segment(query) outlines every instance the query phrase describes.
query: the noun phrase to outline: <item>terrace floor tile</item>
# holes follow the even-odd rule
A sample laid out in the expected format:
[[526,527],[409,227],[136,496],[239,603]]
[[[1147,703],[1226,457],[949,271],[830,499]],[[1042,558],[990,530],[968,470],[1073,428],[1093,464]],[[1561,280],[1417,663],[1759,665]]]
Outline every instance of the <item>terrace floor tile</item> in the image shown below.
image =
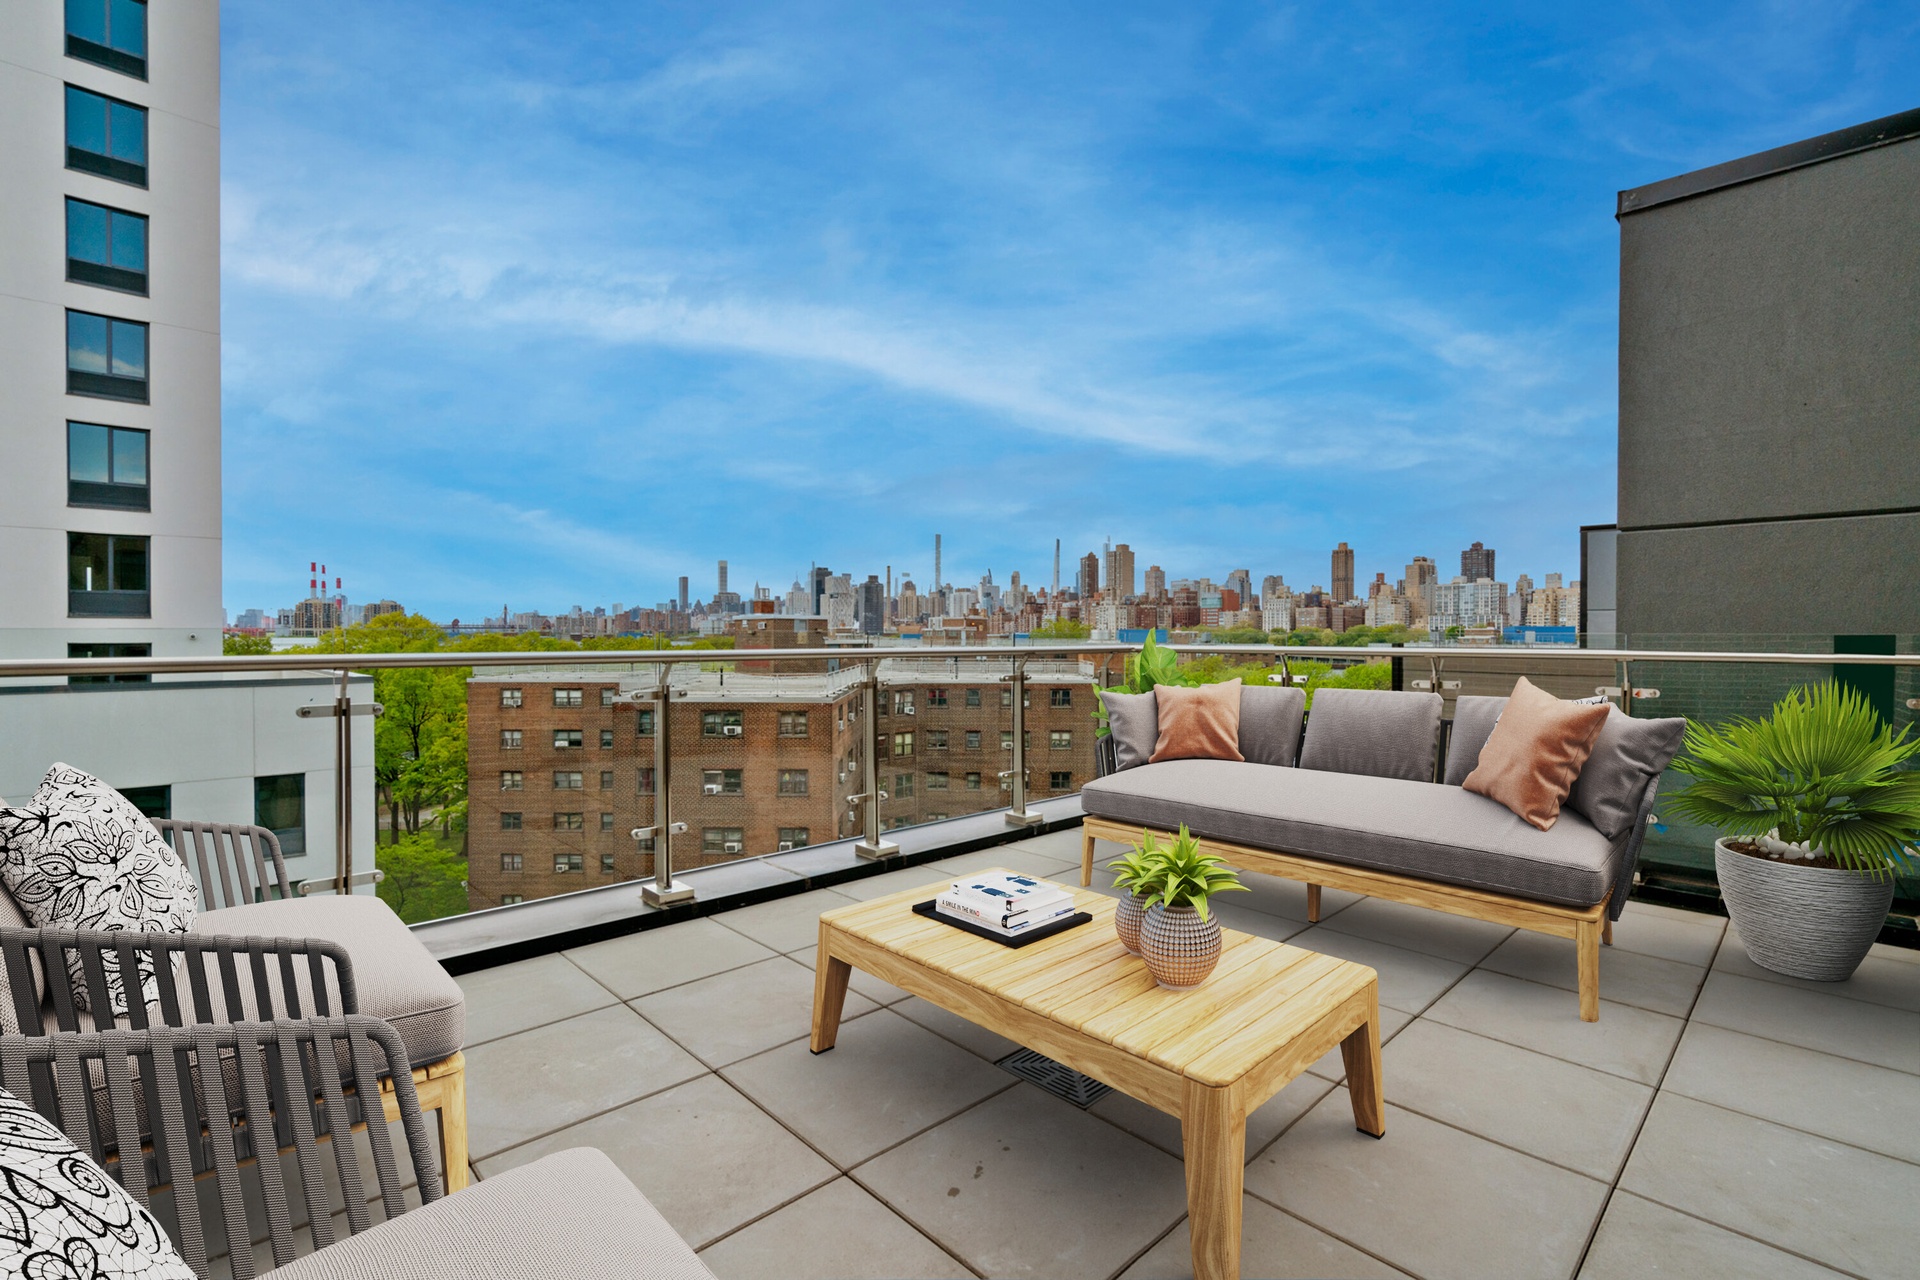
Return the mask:
[[[1603,946],[1600,953],[1600,990],[1605,999],[1684,1018],[1690,1010],[1709,971],[1703,966],[1689,965],[1641,952]],[[1573,940],[1519,930],[1480,963],[1482,968],[1577,993],[1577,953]]]
[[1920,1073],[1920,1014],[1790,985],[1741,977],[1717,970],[1709,975],[1692,1020],[1909,1073]]
[[[1308,1067],[1308,1071],[1332,1082],[1344,1082],[1347,1073],[1343,1053],[1337,1045]],[[1405,1028],[1414,1023],[1416,1016],[1384,1004],[1380,1008],[1381,1036],[1383,1045],[1389,1043]]]
[[[849,992],[856,993],[877,1004],[889,1006],[909,998],[909,993],[894,985],[858,969],[853,969],[850,979]],[[789,953],[787,957],[812,971],[817,963],[818,949],[816,944],[798,949]]]
[[1001,846],[928,863],[924,867],[935,879],[942,876],[955,878],[997,868],[1050,875],[1070,867],[1077,868],[1079,864],[1077,848],[1071,857],[1051,852],[1057,845],[1049,844],[1046,852],[1034,846],[1035,842],[1023,842],[1014,846]]
[[1645,1084],[1658,1083],[1686,1021],[1602,998],[1598,1022],[1589,1023],[1579,1020],[1577,998],[1572,992],[1478,969],[1457,985],[1427,1012],[1427,1018],[1464,1030]]
[[720,1280],[923,1280],[970,1280],[973,1273],[853,1181],[843,1176],[709,1246],[700,1256]]
[[1889,1208],[1920,1203],[1920,1167],[1666,1092],[1656,1100],[1619,1187],[1776,1247],[1873,1280],[1911,1276],[1916,1250],[1920,1250],[1920,1219]]
[[1344,909],[1326,923],[1328,928],[1466,965],[1477,964],[1514,932],[1512,928],[1382,899],[1367,899]]
[[850,904],[856,900],[833,889],[821,889],[746,907],[729,910],[712,917],[714,921],[764,946],[783,953],[816,945],[818,938],[818,917],[825,911]]
[[569,959],[623,999],[631,999],[675,985],[771,958],[776,953],[712,919],[700,918],[582,947],[564,953]]
[[1725,917],[1638,901],[1630,901],[1614,924],[1613,947],[1699,967],[1706,967],[1711,963],[1727,923]]
[[920,997],[910,997],[890,1006],[892,1010],[990,1062],[997,1062],[1022,1046]]
[[1623,1191],[1615,1191],[1579,1274],[1581,1280],[1647,1280],[1648,1276],[1704,1280],[1834,1280],[1840,1273]]
[[550,954],[457,977],[466,1000],[466,1046],[469,1050],[488,1041],[618,1003],[614,994],[560,954]]
[[[1245,1148],[1249,1162],[1331,1091],[1332,1082],[1305,1073],[1289,1083],[1248,1116]],[[1115,1090],[1090,1107],[1089,1111],[1175,1156],[1184,1156],[1181,1121],[1177,1118]]]
[[1384,1261],[1430,1280],[1489,1280],[1571,1276],[1607,1195],[1607,1185],[1389,1104],[1385,1136],[1377,1139],[1356,1130],[1346,1088],[1337,1088],[1247,1169],[1248,1191]]
[[1374,967],[1379,976],[1379,998],[1382,1004],[1417,1015],[1468,973],[1468,965],[1335,930],[1329,924],[1315,925],[1287,939],[1290,945]]
[[1905,957],[1920,954],[1877,945],[1848,980],[1841,982],[1818,982],[1778,973],[1758,965],[1747,954],[1737,929],[1730,923],[1713,965],[1715,972],[1787,985],[1822,994],[1835,995],[1920,1013],[1920,965]]
[[[1406,1274],[1249,1195],[1244,1196],[1241,1267],[1243,1275],[1263,1277],[1311,1277],[1338,1280],[1395,1280]],[[1190,1280],[1193,1274],[1189,1223],[1184,1220],[1122,1275],[1120,1280]]]
[[[670,988],[632,1002],[630,1007],[708,1065],[716,1068],[810,1034],[814,981],[811,969],[781,955],[771,959]],[[851,990],[847,996],[842,1020],[851,1020],[880,1007]]]

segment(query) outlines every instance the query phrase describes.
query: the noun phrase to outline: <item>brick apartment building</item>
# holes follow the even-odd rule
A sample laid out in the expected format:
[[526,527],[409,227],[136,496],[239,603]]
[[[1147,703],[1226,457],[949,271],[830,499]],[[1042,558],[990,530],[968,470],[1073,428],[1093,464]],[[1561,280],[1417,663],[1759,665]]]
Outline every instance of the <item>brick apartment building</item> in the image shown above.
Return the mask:
[[[469,682],[469,902],[476,909],[652,876],[652,852],[637,847],[629,832],[653,824],[653,713],[616,700],[651,687],[651,677],[545,670],[529,674],[481,673]],[[675,866],[685,868],[856,836],[860,829],[847,798],[860,790],[858,672],[760,674],[705,672],[684,665],[675,669],[671,733],[673,819],[689,827],[675,842]],[[883,661],[877,743],[883,826],[889,829],[1007,806],[1011,787],[998,776],[1011,768],[1011,692],[1004,664],[906,657]],[[1091,678],[1076,661],[1035,660],[1029,663],[1026,715],[1031,798],[1070,793],[1094,775]]]

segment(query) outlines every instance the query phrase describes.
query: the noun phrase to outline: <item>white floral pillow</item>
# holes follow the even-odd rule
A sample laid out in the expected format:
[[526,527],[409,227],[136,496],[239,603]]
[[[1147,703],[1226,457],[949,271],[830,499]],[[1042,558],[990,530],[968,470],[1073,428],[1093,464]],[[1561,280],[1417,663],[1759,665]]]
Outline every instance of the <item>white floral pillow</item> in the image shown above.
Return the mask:
[[[130,801],[90,774],[63,764],[54,765],[28,805],[0,809],[0,879],[32,924],[45,929],[189,933],[196,917],[197,887],[181,859]],[[128,1007],[117,967],[108,966],[108,992],[112,1014],[124,1017]],[[142,1003],[152,1004],[159,996],[149,957],[141,957]],[[78,1006],[90,1005],[77,956],[68,957]]]
[[49,1280],[84,1277],[88,1280],[194,1280],[194,1273],[177,1252],[154,1216],[42,1115],[0,1087],[0,1275]]

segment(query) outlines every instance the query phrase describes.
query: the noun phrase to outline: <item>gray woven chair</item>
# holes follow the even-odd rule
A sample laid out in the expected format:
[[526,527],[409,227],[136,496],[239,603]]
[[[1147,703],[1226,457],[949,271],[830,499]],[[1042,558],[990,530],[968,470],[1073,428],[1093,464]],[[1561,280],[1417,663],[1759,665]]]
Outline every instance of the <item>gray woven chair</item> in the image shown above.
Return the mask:
[[[251,1277],[271,1268],[276,1280],[439,1280],[444,1276],[593,1276],[712,1280],[711,1273],[604,1155],[587,1149],[557,1153],[447,1198],[431,1175],[433,1155],[399,1035],[376,1018],[354,1017],[0,1038],[0,1084],[30,1103],[157,1215],[188,1264],[201,1276]],[[364,1102],[378,1083],[389,1087],[397,1105],[398,1142],[386,1123],[367,1123]],[[121,1143],[117,1135],[137,1133],[142,1109],[161,1118],[145,1144]]]

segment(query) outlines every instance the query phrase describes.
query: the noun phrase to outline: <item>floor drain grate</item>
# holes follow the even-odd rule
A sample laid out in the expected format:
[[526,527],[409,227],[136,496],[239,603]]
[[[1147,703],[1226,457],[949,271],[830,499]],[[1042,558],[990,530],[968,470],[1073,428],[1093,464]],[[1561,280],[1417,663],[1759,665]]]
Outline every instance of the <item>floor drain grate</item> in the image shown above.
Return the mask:
[[1113,1090],[1110,1086],[1091,1078],[1030,1049],[1021,1048],[997,1062],[999,1067],[1083,1109],[1088,1108]]

